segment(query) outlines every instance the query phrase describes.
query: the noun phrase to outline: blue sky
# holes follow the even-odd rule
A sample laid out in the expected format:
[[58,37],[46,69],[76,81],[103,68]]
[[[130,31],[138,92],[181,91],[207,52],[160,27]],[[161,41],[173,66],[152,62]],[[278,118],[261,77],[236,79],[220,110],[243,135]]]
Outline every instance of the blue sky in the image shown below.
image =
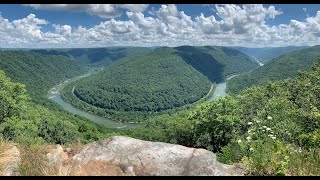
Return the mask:
[[73,47],[100,47],[118,45],[141,46],[159,46],[164,45],[168,46],[191,45],[214,45],[233,46],[238,45],[252,47],[303,45],[315,45],[320,43],[320,4],[289,4],[237,5],[188,4],[164,5],[160,4],[144,5],[110,5],[106,4],[98,5],[38,5],[0,4],[0,47]]

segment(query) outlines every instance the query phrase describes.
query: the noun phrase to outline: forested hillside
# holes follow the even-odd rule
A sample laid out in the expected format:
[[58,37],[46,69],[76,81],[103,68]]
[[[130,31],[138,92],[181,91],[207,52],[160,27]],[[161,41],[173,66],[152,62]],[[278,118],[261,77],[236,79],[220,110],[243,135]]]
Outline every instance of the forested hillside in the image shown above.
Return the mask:
[[[126,111],[149,112],[156,112],[181,106],[185,104],[192,103],[203,97],[208,93],[212,83],[203,75],[191,66],[186,63],[178,56],[174,54],[176,52],[171,48],[160,48],[144,55],[129,57],[115,63],[98,74],[80,80],[69,85],[62,93],[63,97],[66,95],[73,97],[71,88],[75,86],[74,91],[74,95],[81,100],[96,107],[113,111]],[[82,105],[74,104],[78,107]],[[128,118],[132,119],[134,116]]]
[[[158,48],[148,53],[137,56],[132,56],[114,64],[102,72],[69,85],[62,93],[63,98],[76,106],[89,111],[93,111],[108,117],[110,113],[116,113],[113,111],[132,112],[158,112],[169,109],[173,109],[187,104],[195,102],[206,95],[209,91],[211,84],[219,82],[227,75],[245,72],[258,66],[252,59],[237,51],[222,47],[201,47],[181,46],[183,47],[172,48],[166,47]],[[126,120],[123,116],[121,120]],[[134,118],[133,116],[125,118]]]
[[237,93],[244,89],[253,85],[262,85],[266,84],[269,80],[280,80],[296,76],[299,70],[308,70],[313,63],[320,57],[320,46],[315,46],[308,48],[288,53],[285,54],[275,59],[263,66],[247,74],[242,75],[234,78],[229,81],[227,87],[227,91],[231,93]]
[[103,130],[93,123],[90,123],[83,119],[61,111],[54,111],[45,107],[35,104],[31,102],[24,85],[19,83],[12,82],[10,78],[7,77],[3,71],[0,71],[0,102],[1,106],[0,111],[0,141],[5,140],[13,141],[17,143],[30,145],[48,143],[60,144],[80,142],[84,143],[98,139],[103,136]]
[[58,55],[70,57],[74,59],[77,62],[83,65],[98,66],[106,66],[111,64],[111,63],[126,57],[131,56],[138,54],[147,52],[151,50],[151,49],[143,47],[109,47],[107,48],[84,48],[62,49],[45,49],[31,50],[31,51],[45,55]]
[[226,76],[232,75],[233,74],[237,74],[249,71],[254,69],[259,66],[256,61],[252,59],[244,54],[236,50],[230,48],[218,46],[206,46],[202,47],[192,46],[181,46],[173,48],[177,51],[176,54],[181,57],[184,61],[209,78],[213,82],[218,82],[224,80]]
[[69,58],[61,56],[46,56],[40,55],[36,53],[25,51],[0,51],[0,70],[2,70],[14,81],[19,82],[25,84],[29,94],[35,102],[40,103],[46,95],[49,89],[54,85],[58,84],[63,81],[69,78],[80,75],[89,70],[86,67],[79,65],[73,60]]

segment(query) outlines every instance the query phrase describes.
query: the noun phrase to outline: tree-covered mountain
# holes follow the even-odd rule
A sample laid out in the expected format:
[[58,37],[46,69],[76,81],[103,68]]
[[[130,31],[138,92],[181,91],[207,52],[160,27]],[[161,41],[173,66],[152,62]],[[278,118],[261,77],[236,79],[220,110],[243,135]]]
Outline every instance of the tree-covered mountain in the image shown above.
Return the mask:
[[[91,141],[99,139],[103,134],[103,130],[94,124],[86,121],[85,119],[63,112],[65,111],[53,110],[36,104],[31,102],[24,85],[17,82],[13,82],[10,78],[6,76],[4,72],[0,69],[0,102],[1,106],[0,111],[0,141],[4,140],[17,142],[18,143],[30,145],[48,143],[60,144]],[[18,58],[19,52],[15,52]],[[26,78],[31,78],[30,76],[26,76]]]
[[150,48],[142,47],[110,47],[106,48],[82,48],[60,49],[39,49],[31,50],[31,51],[45,55],[58,55],[70,57],[74,59],[77,62],[84,65],[97,66],[106,66],[111,64],[111,63],[121,59],[125,57],[132,56],[138,54],[147,52],[151,50]]
[[[258,67],[258,64],[245,55],[235,50],[223,47],[200,47],[183,46],[174,48],[164,47],[158,48],[148,53],[137,56],[131,56],[115,63],[98,74],[80,80],[69,85],[62,93],[63,97],[74,105],[86,110],[94,111],[98,114],[105,110],[107,114],[114,111],[127,112],[156,112],[176,108],[191,103],[195,102],[207,94],[209,91],[211,84],[223,80],[225,76],[245,72]],[[74,95],[70,92],[74,90]],[[103,113],[105,116],[109,116]]]
[[233,93],[237,93],[247,87],[254,85],[264,85],[269,81],[276,80],[280,80],[296,76],[299,70],[303,71],[308,70],[313,63],[320,57],[320,46],[314,46],[309,48],[308,48],[287,53],[281,56],[258,68],[251,72],[234,78],[229,81],[227,87],[227,91]]
[[42,96],[44,98],[48,91],[52,86],[57,84],[69,78],[77,76],[82,74],[88,70],[86,67],[79,65],[73,60],[70,58],[62,56],[46,56],[31,52],[25,51],[0,51],[0,70],[4,71],[8,77],[10,77],[13,81],[18,82],[25,84],[29,94],[33,99],[35,101],[39,102]]
[[175,53],[179,56],[187,63],[209,78],[213,82],[218,82],[225,79],[229,75],[237,74],[249,71],[254,69],[259,66],[257,62],[239,51],[234,49],[220,46],[205,46],[201,47],[193,46],[181,46],[173,48],[178,52]]
[[212,83],[203,75],[191,66],[184,62],[175,52],[172,48],[159,48],[147,54],[127,58],[115,63],[98,74],[79,80],[74,84],[75,88],[74,93],[78,98],[97,107],[121,111],[159,111],[176,107],[189,103],[194,102],[207,94]]

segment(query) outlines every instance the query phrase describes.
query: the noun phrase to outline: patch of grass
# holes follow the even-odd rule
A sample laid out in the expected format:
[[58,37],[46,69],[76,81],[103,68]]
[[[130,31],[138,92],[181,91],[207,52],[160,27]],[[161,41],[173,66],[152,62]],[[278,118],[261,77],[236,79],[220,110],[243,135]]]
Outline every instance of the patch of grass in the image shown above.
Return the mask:
[[[54,145],[36,145],[34,146],[25,146],[21,147],[21,158],[20,175],[27,176],[66,176],[75,175],[77,170],[77,166],[73,162],[72,157],[62,162],[59,161],[55,162],[49,162],[47,155],[51,150],[58,148]],[[80,152],[83,146],[80,142],[71,145],[67,145],[68,156],[71,157]]]
[[304,150],[299,150],[293,151],[290,155],[289,153],[290,160],[288,166],[288,175],[299,176],[320,176],[320,148],[316,148],[318,149]]
[[0,174],[1,176],[4,175],[4,172],[9,165],[15,160],[15,157],[12,151],[13,144],[10,143],[6,141],[1,141],[0,144]]
[[40,146],[29,146],[31,147],[25,146],[20,146],[21,154],[21,164],[19,169],[20,175],[25,176],[39,176],[43,175],[43,170],[46,165],[47,161],[46,155],[53,146],[47,145],[44,145]]

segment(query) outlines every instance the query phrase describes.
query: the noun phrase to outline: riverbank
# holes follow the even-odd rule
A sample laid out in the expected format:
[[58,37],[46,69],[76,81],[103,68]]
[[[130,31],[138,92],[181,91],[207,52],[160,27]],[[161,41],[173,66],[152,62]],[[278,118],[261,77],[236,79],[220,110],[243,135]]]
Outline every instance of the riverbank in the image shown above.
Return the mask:
[[233,78],[240,75],[241,74],[235,74],[237,75],[232,75],[226,78],[226,81],[224,81],[220,83],[217,84],[214,92],[212,96],[206,100],[208,101],[206,102],[210,102],[216,100],[220,97],[226,96],[227,95],[226,93],[226,89],[227,81],[228,81]]
[[81,116],[97,124],[102,125],[107,127],[116,128],[126,129],[131,128],[141,127],[143,125],[139,124],[128,123],[113,121],[107,118],[93,114],[77,108],[62,99],[60,93],[67,85],[78,80],[89,76],[98,72],[99,71],[91,71],[83,75],[69,79],[51,88],[48,93],[48,99],[53,101],[60,105],[62,108],[71,113],[74,114]]
[[[67,111],[81,116],[93,122],[107,127],[118,128],[133,128],[143,126],[139,120],[139,123],[130,121],[115,120],[108,118],[110,115],[106,117],[103,114],[103,112],[97,113],[93,113],[99,109],[97,108],[93,109],[88,111],[87,109],[79,108],[73,105],[72,101],[66,100],[62,97],[63,93],[59,93],[67,86],[71,86],[70,91],[66,88],[64,91],[70,92],[74,95],[74,89],[75,87],[70,84],[80,79],[90,76],[95,73],[90,71],[84,75],[69,79],[58,85],[53,87],[48,93],[49,99],[57,103],[61,106]],[[226,81],[218,84],[212,84],[208,93],[203,97],[196,102],[179,107],[161,112],[156,112],[149,115],[155,116],[163,114],[169,114],[185,109],[190,109],[191,107],[203,102],[210,102],[217,99],[221,96],[225,96],[226,86]],[[238,75],[233,75],[226,79],[229,80]],[[79,99],[74,96],[73,98]],[[138,114],[132,114],[133,116]]]

